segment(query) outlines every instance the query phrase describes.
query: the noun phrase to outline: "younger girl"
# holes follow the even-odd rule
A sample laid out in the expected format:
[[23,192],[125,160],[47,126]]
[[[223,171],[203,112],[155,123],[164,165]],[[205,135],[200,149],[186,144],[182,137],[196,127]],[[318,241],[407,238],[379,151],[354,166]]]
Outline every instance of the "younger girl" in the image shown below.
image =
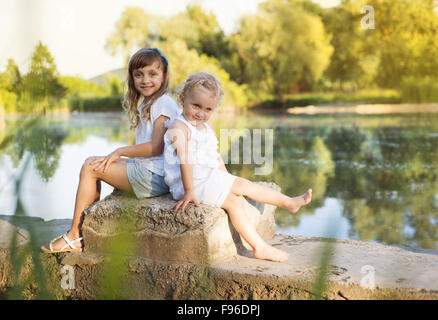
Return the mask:
[[[72,224],[69,232],[53,240],[47,245],[42,247],[43,251],[50,253],[69,251],[74,252],[81,251],[83,246],[80,235],[80,229],[84,210],[94,202],[99,200],[102,180],[120,190],[134,193],[137,198],[158,196],[170,192],[164,181],[163,158],[162,154],[164,145],[163,137],[167,129],[166,122],[180,114],[178,107],[174,100],[166,94],[169,86],[169,68],[167,59],[158,49],[143,48],[132,56],[129,63],[127,80],[128,88],[123,104],[127,111],[132,128],[137,128],[136,145],[119,148],[105,157],[92,157],[87,159],[83,165],[80,174],[80,180],[77,192]],[[131,158],[130,160],[120,158],[123,156]],[[137,106],[141,100],[141,106]]]
[[185,83],[179,98],[183,108],[183,112],[173,123],[164,137],[165,146],[164,151],[165,180],[174,199],[179,201],[171,208],[184,211],[188,203],[192,202],[197,206],[201,203],[220,207],[226,210],[234,227],[252,248],[255,258],[283,262],[288,259],[289,254],[269,245],[260,237],[255,228],[246,218],[244,199],[238,195],[243,195],[260,202],[285,208],[294,214],[303,205],[308,204],[311,200],[312,192],[311,188],[304,194],[298,197],[291,198],[277,191],[229,174],[217,150],[218,141],[208,122],[218,103],[223,94],[220,83],[214,76],[206,72],[199,72],[189,76]]

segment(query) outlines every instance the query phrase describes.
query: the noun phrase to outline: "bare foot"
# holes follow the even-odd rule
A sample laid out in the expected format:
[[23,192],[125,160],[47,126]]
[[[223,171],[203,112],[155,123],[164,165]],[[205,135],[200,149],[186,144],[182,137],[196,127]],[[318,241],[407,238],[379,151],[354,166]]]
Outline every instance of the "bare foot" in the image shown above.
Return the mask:
[[307,204],[311,202],[312,193],[312,189],[308,189],[306,193],[302,195],[297,197],[291,198],[290,203],[289,207],[288,205],[288,210],[292,213],[296,213],[301,207],[302,206]]
[[275,248],[267,244],[264,245],[264,246],[258,249],[254,249],[253,253],[255,258],[259,259],[272,261],[277,262],[283,262],[287,261],[289,257],[289,253],[283,251]]

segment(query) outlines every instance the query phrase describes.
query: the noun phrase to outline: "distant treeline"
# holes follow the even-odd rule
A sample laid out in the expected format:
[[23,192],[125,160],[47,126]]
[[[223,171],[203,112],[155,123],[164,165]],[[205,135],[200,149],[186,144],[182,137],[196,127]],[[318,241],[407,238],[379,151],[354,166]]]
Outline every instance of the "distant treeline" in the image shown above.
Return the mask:
[[[293,105],[356,101],[367,102],[438,102],[438,89],[436,83],[438,71],[438,19],[434,0],[343,0],[338,7],[323,8],[309,0],[267,0],[259,5],[257,13],[242,16],[234,33],[225,35],[213,13],[204,11],[199,5],[190,5],[182,12],[167,18],[155,16],[138,7],[127,7],[115,24],[115,28],[107,39],[106,48],[111,55],[123,54],[126,64],[132,54],[140,47],[159,47],[170,60],[173,92],[191,72],[206,70],[217,75],[222,81],[226,96],[224,104],[239,107],[245,107],[257,105]],[[58,75],[54,60],[47,47],[39,43],[32,57],[31,69],[23,76],[13,59],[9,60],[6,70],[0,74],[0,106],[8,112],[33,110],[40,107],[49,108],[66,108],[72,110],[99,110],[118,106],[121,110],[120,98],[123,94],[123,80],[109,72],[99,83],[78,78]]]

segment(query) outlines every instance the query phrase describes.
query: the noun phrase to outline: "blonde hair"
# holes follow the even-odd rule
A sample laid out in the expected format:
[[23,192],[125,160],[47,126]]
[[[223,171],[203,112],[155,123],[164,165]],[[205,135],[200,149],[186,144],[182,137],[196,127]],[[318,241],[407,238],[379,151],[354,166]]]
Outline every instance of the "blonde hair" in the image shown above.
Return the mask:
[[184,97],[192,90],[196,87],[201,86],[206,89],[213,93],[217,98],[219,104],[224,95],[221,84],[220,80],[210,73],[205,71],[201,71],[192,74],[188,76],[184,83],[179,95]]
[[[127,86],[127,91],[123,99],[122,105],[128,116],[131,125],[130,128],[134,129],[138,127],[140,120],[147,121],[150,119],[150,108],[156,100],[168,91],[170,79],[170,73],[167,60],[159,50],[155,48],[142,48],[133,55],[130,60],[128,65]],[[134,70],[142,68],[151,65],[158,61],[163,71],[163,81],[158,91],[156,92],[146,101],[146,97],[141,100],[142,95],[136,90],[134,83],[133,74]],[[140,99],[141,103],[145,102],[145,105],[142,109],[142,114],[140,115],[138,110]]]

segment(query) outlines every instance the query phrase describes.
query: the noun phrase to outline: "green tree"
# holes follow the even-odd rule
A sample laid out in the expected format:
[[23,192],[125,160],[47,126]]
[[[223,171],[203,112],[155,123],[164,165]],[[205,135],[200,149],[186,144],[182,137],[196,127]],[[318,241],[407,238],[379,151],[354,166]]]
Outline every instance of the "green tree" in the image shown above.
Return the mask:
[[382,86],[395,88],[399,86],[403,78],[407,76],[415,76],[421,78],[425,76],[432,76],[437,74],[438,70],[438,18],[436,12],[436,1],[432,0],[401,0],[397,1],[383,0],[370,0],[369,5],[373,6],[375,13],[376,28],[370,35],[374,41],[374,47],[378,50],[379,62],[376,80]]
[[151,15],[147,14],[142,8],[136,7],[126,7],[122,15],[116,23],[115,31],[111,34],[107,40],[105,47],[111,55],[115,56],[118,52],[120,50],[125,60],[125,66],[127,66],[133,50],[137,47],[143,47],[148,46],[153,39],[153,34],[151,28],[151,22],[155,20]]
[[184,12],[179,13],[167,19],[161,19],[158,23],[158,35],[161,41],[168,41],[183,40],[189,49],[195,49],[198,53],[217,58],[219,61],[224,56],[228,54],[228,48],[224,33],[220,26],[214,13],[211,12],[207,13],[198,5],[189,5]]
[[215,57],[220,61],[223,56],[228,54],[228,48],[226,39],[224,35],[224,32],[221,28],[214,13],[213,12],[205,13],[199,5],[190,5],[186,7],[186,12],[189,18],[194,22],[198,29],[199,39],[200,53]]
[[334,49],[333,55],[331,57],[330,63],[325,73],[329,80],[338,84],[339,89],[343,89],[346,82],[351,82],[358,86],[361,80],[365,75],[366,71],[363,62],[367,55],[365,54],[364,39],[364,31],[361,27],[361,18],[360,9],[356,0],[353,4],[350,0],[343,0],[339,6],[326,9],[323,20],[327,31],[331,37],[331,43]]
[[22,80],[22,76],[18,67],[13,59],[8,59],[8,62],[6,68],[6,74],[11,84],[10,92],[11,91],[14,93],[19,97],[20,93]]
[[163,19],[158,22],[158,26],[157,30],[161,42],[184,41],[186,45],[189,49],[194,49],[200,54],[200,45],[199,41],[200,37],[198,28],[195,22],[188,16],[186,12],[182,12],[170,17],[167,19]]
[[285,101],[284,95],[290,92],[293,88],[300,81],[310,85],[320,79],[329,62],[333,50],[320,17],[305,10],[300,1],[269,0],[260,4],[257,14],[245,16],[241,19],[238,33],[232,37],[233,44],[236,48],[243,64],[242,70],[245,74],[243,79],[256,93],[267,92],[281,102]]
[[32,56],[30,71],[23,77],[21,95],[27,102],[31,101],[34,103],[45,101],[46,102],[51,98],[59,99],[65,95],[67,90],[59,81],[58,74],[54,60],[46,46],[39,42]]
[[109,80],[109,82],[108,87],[109,85],[109,91],[110,95],[115,96],[120,96],[123,92],[122,84],[118,78],[114,76]]
[[[8,64],[5,71],[0,74],[0,115],[3,111],[10,112],[15,110],[17,98],[17,93],[16,89],[18,86],[17,80],[14,76],[13,72],[15,69],[14,67],[15,65],[12,59],[8,59]],[[18,66],[17,68],[18,74],[19,76]]]
[[240,86],[231,80],[229,75],[221,66],[220,62],[213,57],[210,57],[204,54],[199,55],[195,49],[189,49],[184,41],[180,39],[176,39],[172,41],[158,42],[153,45],[161,48],[166,55],[169,61],[177,61],[177,63],[170,63],[170,67],[172,80],[171,88],[175,91],[181,86],[189,74],[202,70],[207,71],[215,75],[221,81],[224,92],[225,93],[224,104],[230,106],[245,107],[247,102],[244,87]]
[[108,94],[104,88],[97,84],[86,80],[79,77],[71,76],[60,76],[59,79],[62,85],[67,89],[66,96],[69,97],[75,96],[84,97],[100,97],[104,96]]

